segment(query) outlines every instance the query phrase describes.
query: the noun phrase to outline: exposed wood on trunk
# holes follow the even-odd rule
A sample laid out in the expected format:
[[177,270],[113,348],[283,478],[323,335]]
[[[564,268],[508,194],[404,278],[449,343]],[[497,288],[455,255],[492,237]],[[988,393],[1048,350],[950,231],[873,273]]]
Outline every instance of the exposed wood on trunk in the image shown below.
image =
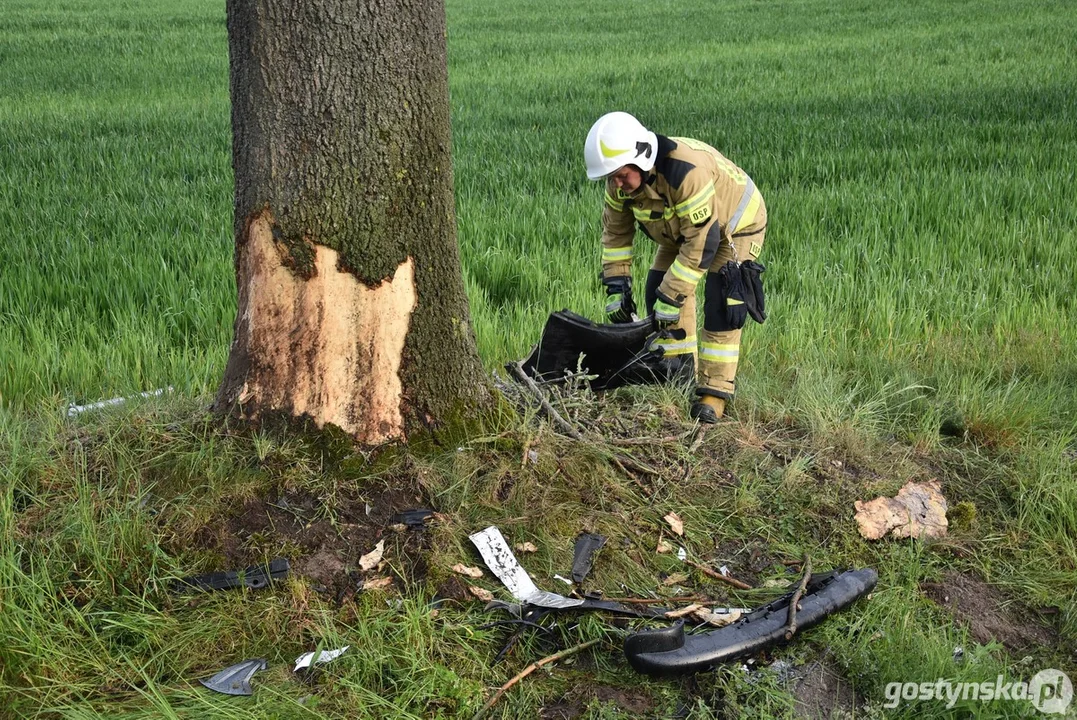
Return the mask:
[[239,404],[251,419],[268,410],[280,410],[296,416],[307,415],[320,427],[330,422],[366,444],[376,444],[404,435],[404,422],[401,410],[402,385],[399,374],[405,340],[416,303],[413,262],[409,258],[399,266],[392,280],[369,289],[351,274],[337,270],[338,252],[323,246],[313,246],[313,272],[308,280],[294,274],[281,262],[283,250],[272,241],[272,214],[266,209],[256,215],[248,225],[248,239],[239,250],[239,319],[236,325],[236,342],[246,345],[249,364],[244,382],[230,402]]

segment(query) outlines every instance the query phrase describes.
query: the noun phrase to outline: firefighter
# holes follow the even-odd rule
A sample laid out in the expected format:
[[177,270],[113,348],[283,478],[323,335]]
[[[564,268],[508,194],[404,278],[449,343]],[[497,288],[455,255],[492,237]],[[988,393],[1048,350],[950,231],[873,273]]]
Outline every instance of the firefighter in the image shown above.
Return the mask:
[[[756,261],[763,247],[767,216],[762,196],[746,173],[711,146],[694,139],[656,135],[627,113],[614,111],[599,118],[587,134],[584,151],[587,174],[590,180],[606,180],[602,224],[602,279],[607,295],[606,313],[611,322],[632,322],[636,308],[632,292],[633,241],[637,227],[658,246],[645,286],[645,306],[661,336],[654,342],[664,350],[663,360],[673,378],[696,378],[695,398],[690,411],[691,417],[705,423],[717,422],[734,394],[741,330],[749,314],[759,323],[765,319],[760,275],[764,268]],[[704,282],[703,332],[697,349],[696,286]]]

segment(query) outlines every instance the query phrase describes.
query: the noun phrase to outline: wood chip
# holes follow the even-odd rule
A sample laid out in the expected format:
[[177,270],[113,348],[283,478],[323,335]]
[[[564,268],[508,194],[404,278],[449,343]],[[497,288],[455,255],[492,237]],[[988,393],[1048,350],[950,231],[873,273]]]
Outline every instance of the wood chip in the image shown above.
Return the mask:
[[530,542],[526,542],[517,544],[513,547],[517,552],[524,553],[532,553],[537,552],[538,548],[534,544]]
[[391,585],[393,581],[392,577],[383,577],[379,578],[372,578],[364,581],[363,586],[363,590],[374,590],[387,588]]
[[674,512],[671,512],[662,518],[670,525],[672,532],[679,536],[683,536],[684,532],[684,524],[682,519]]
[[665,617],[672,619],[680,618],[694,613],[702,608],[703,606],[697,603],[692,604],[676,610],[672,610],[665,613]]
[[948,527],[946,498],[942,495],[939,480],[933,480],[926,483],[907,482],[893,498],[881,497],[866,502],[855,501],[855,518],[860,534],[867,539],[876,540],[888,534],[896,538],[937,538],[946,536]]
[[453,571],[459,574],[475,579],[483,577],[484,573],[480,568],[467,566],[457,562],[452,568]]
[[692,613],[693,618],[715,627],[722,627],[732,623],[740,619],[742,615],[741,611],[736,611],[725,613],[714,613],[704,607]]
[[384,554],[384,540],[380,540],[370,553],[362,556],[359,561],[359,566],[364,572],[375,568],[381,561]]
[[656,553],[663,554],[668,554],[673,552],[674,548],[672,544],[665,540],[660,540],[656,549]]
[[477,586],[469,586],[469,592],[478,599],[485,602],[491,602],[494,598],[492,592]]
[[689,575],[686,573],[679,572],[669,575],[662,583],[662,585],[667,587],[683,583],[689,579]]

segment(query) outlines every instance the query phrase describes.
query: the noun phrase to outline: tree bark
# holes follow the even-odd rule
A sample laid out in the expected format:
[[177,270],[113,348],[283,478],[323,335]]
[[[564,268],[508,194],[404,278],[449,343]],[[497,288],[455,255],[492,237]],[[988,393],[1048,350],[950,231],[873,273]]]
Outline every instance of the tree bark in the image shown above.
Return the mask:
[[453,199],[444,5],[442,0],[227,0],[235,187],[234,221],[238,307],[229,359],[214,407],[252,419],[271,411],[312,418],[319,425],[334,424],[365,445],[407,438],[419,428],[436,428],[484,407],[491,395],[476,349],[460,267]]

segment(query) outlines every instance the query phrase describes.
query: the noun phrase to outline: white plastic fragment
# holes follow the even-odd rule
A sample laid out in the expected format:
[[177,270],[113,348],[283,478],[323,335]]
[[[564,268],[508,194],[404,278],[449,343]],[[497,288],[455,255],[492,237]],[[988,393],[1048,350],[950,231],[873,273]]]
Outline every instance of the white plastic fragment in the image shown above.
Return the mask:
[[92,403],[85,405],[70,404],[67,409],[66,416],[71,417],[84,412],[122,404],[129,400],[140,397],[143,398],[158,397],[164,394],[173,392],[173,386],[139,393],[135,395],[123,397],[117,397]]
[[677,555],[678,559],[682,561],[686,560],[687,554],[686,549],[682,546],[677,549]]
[[572,581],[556,573],[553,577],[554,579],[559,580],[563,582],[571,587],[573,585]]
[[719,569],[720,574],[728,577],[730,573],[729,574],[729,569],[727,565],[722,565]]
[[303,654],[297,658],[293,672],[297,672],[301,669],[309,667],[313,664],[323,664],[334,660],[348,650],[351,646],[346,646],[333,650],[325,650],[321,651],[316,660],[314,651]]

